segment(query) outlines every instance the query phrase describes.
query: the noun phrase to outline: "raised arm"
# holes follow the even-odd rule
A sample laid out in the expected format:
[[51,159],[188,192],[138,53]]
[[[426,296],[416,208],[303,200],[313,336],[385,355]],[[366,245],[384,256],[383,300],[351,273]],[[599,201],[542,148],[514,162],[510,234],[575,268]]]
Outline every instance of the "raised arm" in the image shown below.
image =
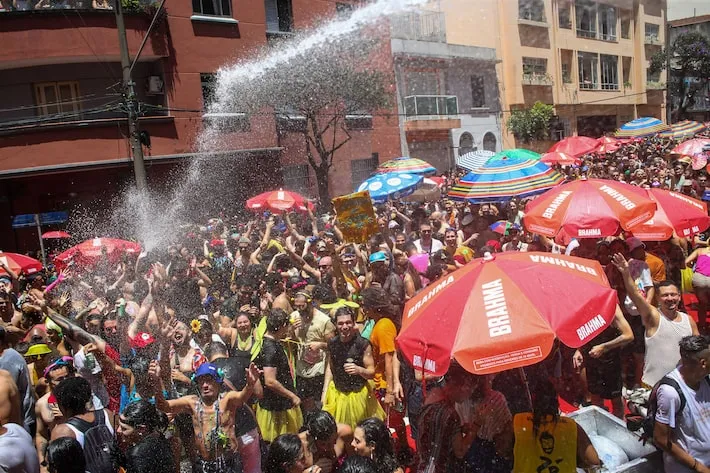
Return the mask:
[[247,370],[247,383],[242,391],[230,391],[225,397],[229,411],[240,407],[247,402],[254,392],[254,388],[259,378],[259,371],[257,366],[252,362]]
[[288,230],[291,235],[293,239],[300,241],[304,241],[306,238],[297,231],[295,227],[292,223],[290,217],[289,213],[285,213],[284,216],[284,221]]
[[147,319],[153,306],[152,284],[149,284],[149,292],[143,301],[137,315],[130,324],[128,328],[128,336],[132,339],[145,327]]
[[646,299],[639,292],[634,281],[631,276],[628,262],[622,254],[618,253],[613,256],[613,262],[615,266],[621,274],[623,279],[625,288],[629,297],[637,308],[642,318],[643,324],[646,330],[658,328],[658,315],[656,311]]

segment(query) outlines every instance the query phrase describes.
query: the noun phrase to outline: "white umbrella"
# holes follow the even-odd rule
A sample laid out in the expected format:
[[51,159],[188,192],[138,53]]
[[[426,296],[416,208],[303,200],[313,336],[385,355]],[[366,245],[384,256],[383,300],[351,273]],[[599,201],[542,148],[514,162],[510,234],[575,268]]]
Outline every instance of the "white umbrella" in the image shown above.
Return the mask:
[[456,158],[456,165],[469,171],[472,171],[479,168],[485,164],[489,159],[495,155],[495,152],[484,150],[476,150],[457,157]]

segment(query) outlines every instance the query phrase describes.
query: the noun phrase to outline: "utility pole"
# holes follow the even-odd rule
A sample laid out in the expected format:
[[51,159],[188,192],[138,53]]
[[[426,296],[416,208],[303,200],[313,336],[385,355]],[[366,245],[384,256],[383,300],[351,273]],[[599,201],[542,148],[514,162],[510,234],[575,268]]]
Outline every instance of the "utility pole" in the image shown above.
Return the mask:
[[119,41],[123,80],[124,93],[128,115],[129,140],[132,148],[134,172],[136,183],[138,190],[147,190],[147,182],[142,145],[140,141],[138,122],[137,104],[134,83],[131,76],[131,72],[132,68],[129,53],[121,0],[115,0],[114,5]]
[[[666,124],[671,126],[672,120],[672,108],[671,85],[672,74],[671,73],[671,39],[670,41],[671,26],[666,17],[665,42],[665,53],[666,85],[665,89],[666,109]],[[684,97],[680,97],[681,102]]]

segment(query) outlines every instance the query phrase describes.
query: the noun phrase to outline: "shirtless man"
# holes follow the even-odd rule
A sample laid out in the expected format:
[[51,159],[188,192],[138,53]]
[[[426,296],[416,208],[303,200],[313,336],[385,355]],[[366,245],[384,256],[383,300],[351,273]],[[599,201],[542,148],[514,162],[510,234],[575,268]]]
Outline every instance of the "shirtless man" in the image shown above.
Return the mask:
[[0,369],[0,425],[11,423],[22,425],[21,402],[19,391],[10,372],[5,370]]
[[[40,464],[44,464],[46,447],[49,442],[51,432],[54,427],[64,421],[61,411],[52,392],[64,379],[75,376],[75,371],[73,365],[73,358],[65,356],[52,361],[47,367],[44,372],[50,390],[36,402],[35,411],[37,422],[37,430],[35,436],[35,445],[39,456]],[[40,471],[44,472],[48,471],[46,466],[42,466]]]
[[[223,379],[217,368],[209,363],[204,363],[196,370],[194,379],[199,391],[199,395],[186,396],[173,400],[165,400],[160,389],[156,389],[155,398],[157,407],[166,413],[175,414],[184,412],[191,413],[198,457],[193,466],[193,473],[217,473],[234,470],[236,458],[233,452],[238,451],[239,445],[235,432],[235,423],[234,414],[236,409],[244,404],[252,395],[254,386],[259,376],[258,368],[252,363],[247,371],[247,385],[241,392],[231,391],[220,394],[220,389]],[[160,387],[161,381],[159,364],[153,362],[149,371],[155,385]]]

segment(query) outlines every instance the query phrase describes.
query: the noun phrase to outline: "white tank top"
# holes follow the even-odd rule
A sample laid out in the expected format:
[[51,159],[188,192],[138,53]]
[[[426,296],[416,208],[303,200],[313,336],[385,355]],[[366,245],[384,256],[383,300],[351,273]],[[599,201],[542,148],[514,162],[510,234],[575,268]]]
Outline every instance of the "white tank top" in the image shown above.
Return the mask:
[[689,316],[685,313],[678,311],[678,313],[681,317],[681,321],[670,321],[661,313],[659,319],[659,325],[656,332],[651,337],[645,336],[645,345],[646,349],[642,381],[645,384],[652,387],[665,375],[675,369],[680,360],[679,342],[683,337],[692,335],[692,328],[690,323]]
[[[77,441],[78,441],[82,448],[84,447],[84,433],[83,433],[75,427],[69,423],[65,423],[65,425],[71,429],[74,434]],[[104,422],[108,428],[112,435],[114,433],[114,429],[112,425],[109,417],[109,413],[105,410],[103,410],[104,418]]]

